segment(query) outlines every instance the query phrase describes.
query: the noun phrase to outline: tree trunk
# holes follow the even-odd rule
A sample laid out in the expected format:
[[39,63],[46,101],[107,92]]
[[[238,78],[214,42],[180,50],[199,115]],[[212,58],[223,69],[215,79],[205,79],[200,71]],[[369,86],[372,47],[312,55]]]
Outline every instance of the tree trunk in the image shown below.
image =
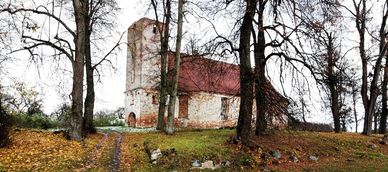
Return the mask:
[[251,130],[253,98],[253,88],[254,86],[253,81],[253,77],[252,68],[250,60],[250,50],[251,30],[253,26],[252,21],[253,23],[253,18],[255,14],[256,4],[256,0],[246,0],[246,8],[242,24],[240,30],[240,41],[239,46],[240,66],[240,105],[238,122],[237,131],[237,135],[241,140],[243,145],[249,145],[249,141]]
[[91,31],[89,31],[86,43],[86,47],[85,51],[86,51],[85,61],[86,77],[87,91],[85,101],[84,123],[84,133],[86,134],[95,133],[96,131],[93,122],[94,104],[95,100],[94,81],[94,75],[93,77],[94,70],[92,66],[91,56],[91,52],[90,39]]
[[75,57],[72,65],[73,71],[73,76],[72,99],[72,113],[70,123],[70,131],[69,133],[70,139],[80,141],[82,138],[83,120],[82,115],[83,117],[83,87],[84,71],[85,45],[86,34],[87,28],[85,22],[86,17],[84,12],[88,10],[88,0],[73,0],[74,13],[75,17],[76,25],[76,37],[74,41],[76,49],[75,50]]
[[[362,66],[362,81],[361,94],[365,111],[364,124],[363,130],[362,134],[367,135],[371,135],[372,124],[372,120],[375,108],[376,98],[377,100],[378,93],[376,89],[377,85],[377,81],[379,73],[380,72],[376,73],[376,71],[380,71],[380,66],[375,66],[374,75],[370,88],[370,95],[368,98],[368,84],[367,82],[368,78],[367,74],[368,72],[367,67],[368,63],[368,59],[366,55],[365,44],[366,19],[366,0],[361,0],[362,8],[360,9],[356,7],[356,14],[357,12],[356,21],[356,27],[360,37],[359,48],[361,58]],[[380,65],[381,61],[377,60],[376,64]]]
[[352,83],[352,99],[353,107],[353,111],[355,122],[355,130],[357,134],[358,132],[358,120],[356,108],[356,100],[357,102],[356,93],[356,84],[353,80]]
[[378,113],[374,113],[374,117],[373,121],[374,125],[374,129],[373,133],[376,134],[377,134],[378,126]]
[[264,88],[266,80],[265,75],[266,58],[265,55],[265,41],[264,26],[263,28],[264,22],[264,14],[265,2],[260,1],[259,8],[258,16],[259,20],[258,26],[257,43],[255,43],[254,47],[255,69],[255,79],[256,103],[257,107],[256,114],[256,127],[255,134],[258,135],[263,134],[267,128],[266,111],[266,107],[265,88]]
[[174,68],[172,84],[172,87],[170,93],[170,100],[168,108],[167,124],[165,130],[166,134],[173,134],[174,130],[174,122],[175,108],[177,96],[178,89],[179,75],[180,67],[181,55],[180,50],[181,52],[182,31],[183,27],[183,0],[179,0],[178,5],[178,28],[177,33],[175,58],[174,63],[175,63]]
[[342,129],[341,130],[342,132],[346,132],[347,131],[346,124],[346,119],[344,115],[341,120]]
[[387,100],[387,93],[388,75],[388,57],[386,57],[386,63],[384,67],[384,73],[382,87],[382,111],[380,119],[380,124],[379,133],[381,134],[385,134],[387,129],[387,119],[388,113]]
[[381,67],[382,56],[379,56],[375,64],[374,73],[370,88],[370,98],[367,105],[368,105],[366,111],[364,126],[363,134],[368,135],[372,134],[371,133],[372,127],[372,119],[374,115],[376,106],[376,101],[380,91],[377,85],[380,75]]
[[327,70],[328,84],[330,92],[331,104],[331,109],[334,121],[334,130],[336,133],[340,133],[341,131],[340,107],[339,102],[339,93],[337,85],[338,81],[338,79],[337,75],[334,71],[335,63],[335,58],[332,35],[328,34],[328,47],[327,57],[328,63]]
[[[156,128],[157,130],[161,130],[165,128],[165,123],[164,119],[166,110],[168,95],[167,73],[168,69],[167,70],[168,56],[168,51],[169,31],[169,27],[171,15],[171,0],[166,0],[166,7],[165,20],[163,34],[161,33],[161,64],[161,72],[160,97],[158,113],[157,127]],[[159,26],[156,27],[160,28]]]
[[371,133],[372,125],[372,119],[374,115],[375,111],[377,97],[379,96],[380,91],[378,87],[378,82],[380,78],[381,67],[381,63],[384,56],[385,58],[387,48],[386,43],[386,33],[385,29],[388,16],[388,9],[386,9],[383,16],[380,28],[379,35],[380,42],[379,49],[379,55],[375,63],[375,65],[373,73],[373,77],[370,88],[370,98],[368,102],[365,117],[364,127],[363,134],[368,135],[372,134]]
[[[386,25],[386,21],[388,17],[388,9],[386,9],[383,17],[382,22],[380,30],[380,56],[384,56],[385,57],[384,76],[382,86],[382,111],[380,121],[380,132],[381,134],[385,134],[387,129],[387,122],[388,110],[387,103],[388,99],[387,96],[388,76],[388,57],[386,43],[386,32],[385,27]],[[386,2],[386,4],[387,6],[388,2]]]
[[[330,88],[331,92],[331,98],[332,104],[331,109],[334,121],[334,130],[336,133],[340,133],[341,131],[341,122],[339,110],[338,93],[336,89],[332,90],[334,88]],[[331,85],[330,87],[332,87]]]
[[371,116],[372,118],[370,111],[368,92],[368,67],[367,69],[368,64],[368,60],[366,56],[365,45],[365,36],[366,24],[365,26],[366,18],[366,0],[362,0],[362,9],[361,9],[354,4],[356,11],[356,27],[360,38],[359,47],[360,54],[362,65],[362,77],[361,94],[364,108],[365,112],[364,123],[363,132],[361,133],[368,135],[370,134],[371,124]]

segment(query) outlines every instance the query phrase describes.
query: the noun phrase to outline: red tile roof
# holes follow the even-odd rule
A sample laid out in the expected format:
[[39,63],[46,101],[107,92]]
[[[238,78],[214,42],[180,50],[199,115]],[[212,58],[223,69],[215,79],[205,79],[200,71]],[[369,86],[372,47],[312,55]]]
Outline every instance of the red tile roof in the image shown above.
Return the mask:
[[[183,54],[181,62],[180,74],[178,86],[178,90],[184,92],[202,92],[215,93],[229,95],[239,95],[240,91],[239,66],[237,65],[205,58],[201,56],[197,56],[193,55],[189,56]],[[287,101],[271,84],[268,79],[265,86],[267,99],[276,99],[279,101]],[[173,60],[174,54],[170,53],[169,56],[169,68],[171,69],[173,66]]]

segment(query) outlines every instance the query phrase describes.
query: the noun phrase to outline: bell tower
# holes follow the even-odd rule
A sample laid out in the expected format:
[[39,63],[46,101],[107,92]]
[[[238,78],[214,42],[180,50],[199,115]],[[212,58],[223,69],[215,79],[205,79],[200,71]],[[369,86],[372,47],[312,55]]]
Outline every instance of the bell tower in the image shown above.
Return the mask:
[[131,114],[131,127],[133,123],[133,116],[138,117],[142,112],[148,101],[147,99],[148,91],[157,89],[160,81],[160,36],[156,21],[148,18],[142,18],[132,24],[128,29],[128,34],[127,38],[128,42],[127,51],[126,80],[125,105],[126,122],[128,125],[128,115]]

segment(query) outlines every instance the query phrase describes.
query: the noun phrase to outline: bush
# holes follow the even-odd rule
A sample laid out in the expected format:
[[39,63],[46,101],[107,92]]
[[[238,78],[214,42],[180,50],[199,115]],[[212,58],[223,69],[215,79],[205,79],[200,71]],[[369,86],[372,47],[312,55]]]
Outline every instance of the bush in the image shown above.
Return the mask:
[[5,146],[9,144],[10,142],[10,137],[9,139],[10,132],[12,125],[13,124],[11,115],[9,115],[1,106],[0,109],[0,148]]
[[125,123],[122,121],[117,119],[115,116],[111,115],[105,115],[103,116],[96,116],[93,121],[94,125],[94,126],[98,127],[109,126],[125,126]]
[[294,119],[289,121],[289,127],[294,130],[308,131],[321,132],[331,132],[333,131],[333,127],[331,125],[322,123],[315,123],[307,122],[305,123],[300,121],[296,119]]
[[15,117],[15,123],[17,127],[25,128],[29,128],[44,129],[54,128],[58,127],[58,122],[53,120],[46,115],[41,113],[36,113],[30,116],[26,114],[22,113],[21,114],[17,114]]

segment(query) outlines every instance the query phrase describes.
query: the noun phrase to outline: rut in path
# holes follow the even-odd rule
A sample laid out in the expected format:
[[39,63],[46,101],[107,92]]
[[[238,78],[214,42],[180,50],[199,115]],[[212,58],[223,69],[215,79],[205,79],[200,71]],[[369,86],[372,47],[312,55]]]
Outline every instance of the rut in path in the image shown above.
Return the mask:
[[91,154],[90,154],[88,159],[86,163],[86,167],[89,168],[95,165],[96,161],[96,159],[97,155],[101,148],[105,143],[108,138],[108,134],[107,133],[103,133],[104,135],[103,139],[95,146],[95,148]]
[[122,134],[120,133],[119,132],[116,138],[115,146],[113,152],[114,150],[114,156],[112,160],[113,161],[112,164],[110,171],[116,172],[120,171],[120,162],[121,150]]

